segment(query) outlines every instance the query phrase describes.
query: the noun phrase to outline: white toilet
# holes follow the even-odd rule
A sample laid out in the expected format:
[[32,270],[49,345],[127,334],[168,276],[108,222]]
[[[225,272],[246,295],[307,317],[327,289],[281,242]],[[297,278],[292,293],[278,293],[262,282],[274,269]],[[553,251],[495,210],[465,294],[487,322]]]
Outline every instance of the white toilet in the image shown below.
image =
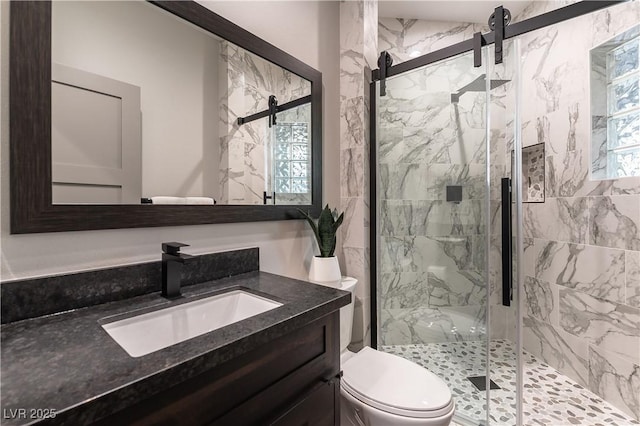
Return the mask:
[[426,369],[403,358],[367,347],[355,354],[346,349],[351,339],[355,295],[354,291],[358,280],[351,278],[343,278],[340,289],[351,292],[352,302],[340,310],[340,326],[341,366],[343,373],[341,384],[341,426],[402,426],[406,425],[425,426],[446,426],[450,424],[455,408],[451,393],[444,381]]

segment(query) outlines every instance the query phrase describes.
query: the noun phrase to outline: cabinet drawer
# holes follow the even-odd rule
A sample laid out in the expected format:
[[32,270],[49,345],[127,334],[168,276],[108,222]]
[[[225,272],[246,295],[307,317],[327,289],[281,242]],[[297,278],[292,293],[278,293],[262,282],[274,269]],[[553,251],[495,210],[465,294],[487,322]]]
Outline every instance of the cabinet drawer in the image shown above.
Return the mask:
[[303,399],[296,404],[284,414],[269,424],[272,426],[332,426],[339,423],[339,400],[340,394],[339,379],[336,378],[327,382],[320,383]]
[[[211,370],[177,385],[133,406],[108,417],[97,423],[106,425],[121,424],[192,425],[215,424],[262,424],[263,419],[273,418],[273,413],[281,412],[320,382],[336,375],[339,370],[339,319],[337,311],[286,335],[269,342],[262,347],[231,360]],[[250,413],[242,407],[249,401],[253,401]]]

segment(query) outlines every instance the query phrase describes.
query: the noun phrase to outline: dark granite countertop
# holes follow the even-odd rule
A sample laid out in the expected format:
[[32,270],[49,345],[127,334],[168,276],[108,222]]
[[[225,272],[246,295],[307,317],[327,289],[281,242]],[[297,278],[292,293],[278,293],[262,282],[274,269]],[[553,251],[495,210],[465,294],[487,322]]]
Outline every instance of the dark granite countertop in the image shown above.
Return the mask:
[[0,327],[1,343],[1,362],[2,425],[34,424],[55,409],[55,418],[42,422],[60,424],[86,424],[126,407],[243,354],[348,304],[349,293],[263,272],[250,272],[183,288],[185,298],[197,297],[206,293],[221,292],[240,287],[281,302],[283,306],[138,358],[131,357],[104,330],[99,323],[108,317],[151,307],[165,308],[185,300],[169,301],[155,293],[53,315],[15,322]]

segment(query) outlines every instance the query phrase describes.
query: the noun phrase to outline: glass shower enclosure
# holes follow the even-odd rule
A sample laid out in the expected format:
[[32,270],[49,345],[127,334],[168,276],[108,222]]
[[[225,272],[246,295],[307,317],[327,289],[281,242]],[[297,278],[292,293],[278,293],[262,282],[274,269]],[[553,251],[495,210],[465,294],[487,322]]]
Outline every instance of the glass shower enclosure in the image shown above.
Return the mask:
[[[376,101],[376,175],[377,319],[378,349],[404,357],[425,367],[446,381],[456,400],[456,422],[465,425],[496,424],[516,424],[516,348],[506,339],[490,339],[492,306],[502,305],[502,201],[501,180],[511,174],[511,153],[514,143],[516,76],[508,54],[502,65],[493,65],[493,50],[484,48],[482,67],[474,67],[474,53],[470,52],[386,79],[386,93],[381,97],[378,81]],[[515,296],[509,307],[497,310],[499,316],[511,315],[516,324]],[[488,410],[487,401],[495,401],[500,410]],[[506,42],[507,53],[517,47]],[[515,253],[516,238],[508,249]]]
[[[640,2],[579,2],[533,2],[503,31],[502,50],[496,49],[498,30],[375,72],[371,97],[372,143],[371,161],[372,345],[426,367],[447,382],[456,404],[455,426],[590,425],[630,426],[640,424],[640,292],[640,168],[640,96]],[[495,64],[498,50],[503,62]]]

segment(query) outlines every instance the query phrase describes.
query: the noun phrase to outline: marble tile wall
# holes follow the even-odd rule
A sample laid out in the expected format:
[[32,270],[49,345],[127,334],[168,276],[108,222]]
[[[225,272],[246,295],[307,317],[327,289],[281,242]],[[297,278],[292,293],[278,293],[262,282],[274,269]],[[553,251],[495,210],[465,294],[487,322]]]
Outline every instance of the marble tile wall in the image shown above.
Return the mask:
[[484,32],[488,31],[487,25],[468,23],[442,22],[416,19],[404,19],[382,18],[379,21],[378,40],[380,51],[387,50],[394,59],[394,64],[406,61],[417,55],[422,55],[449,46],[458,42],[473,38],[473,34],[479,31]]
[[[267,109],[269,96],[274,94],[281,104],[310,94],[310,83],[302,78],[251,53],[229,42],[223,41],[220,44],[220,59],[218,63],[220,103],[219,113],[221,125],[220,130],[220,169],[219,173],[220,191],[220,202],[224,204],[263,204],[263,194],[271,177],[270,163],[265,159],[265,152],[271,152],[271,131],[265,118],[241,125],[237,125],[237,119]],[[308,118],[308,115],[301,114],[301,118]]]
[[[640,250],[640,178],[633,177],[599,181],[590,174],[591,124],[589,97],[589,50],[640,22],[640,3],[633,1],[524,35],[521,39],[523,92],[522,117],[524,147],[544,142],[546,159],[546,199],[544,203],[524,205],[525,268],[524,296],[526,311],[524,315],[524,348],[635,418],[640,420],[640,310],[638,285]],[[542,13],[557,6],[556,2],[533,2],[517,20]]]
[[341,250],[340,259],[342,274],[358,279],[356,290],[352,343],[354,350],[371,344],[370,281],[369,198],[369,89],[371,70],[377,68],[377,33],[378,27],[377,0],[359,0],[347,1],[343,0],[340,4],[340,98],[341,102],[340,117],[340,185],[341,201],[340,210],[345,211],[345,218],[340,231]]
[[[480,92],[469,92],[461,96],[458,102],[452,103],[451,95],[483,73],[483,69],[474,69],[471,54],[387,80],[387,95],[378,99],[379,230],[378,297],[380,309],[380,344],[396,345],[482,339],[486,332],[486,311],[487,291],[484,261],[486,234],[484,203],[486,196],[486,165],[485,94]],[[481,29],[479,25],[382,18],[379,23],[379,50],[387,50],[397,63],[407,60],[414,51],[424,53],[468,38]],[[446,201],[446,185],[462,185],[462,201],[458,203]]]

